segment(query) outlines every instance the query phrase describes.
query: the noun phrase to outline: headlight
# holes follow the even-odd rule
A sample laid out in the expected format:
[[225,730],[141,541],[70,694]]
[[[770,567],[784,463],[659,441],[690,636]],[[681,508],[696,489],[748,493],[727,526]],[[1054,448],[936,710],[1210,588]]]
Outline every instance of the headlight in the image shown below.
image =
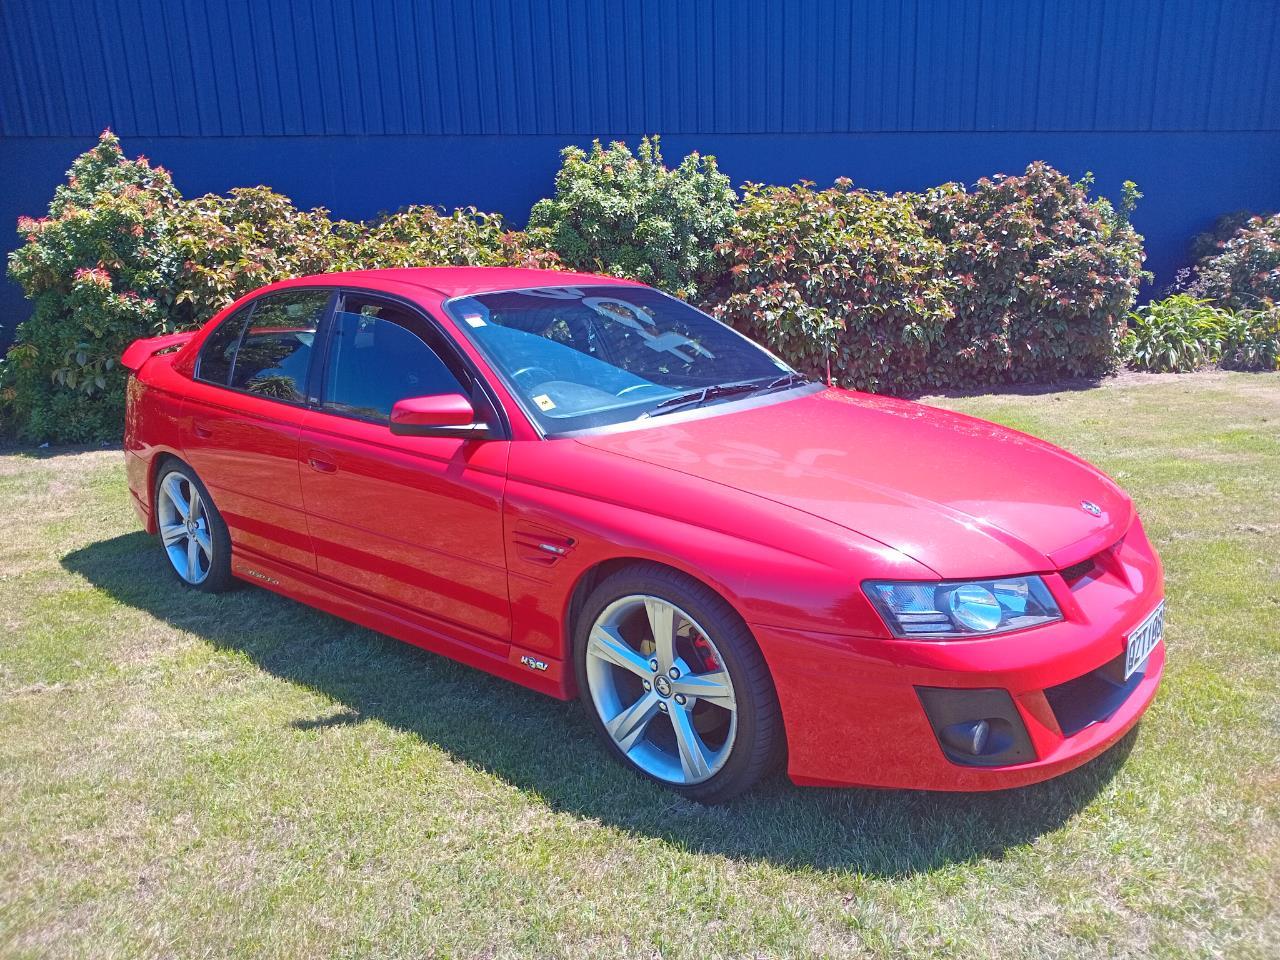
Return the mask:
[[1061,620],[1062,614],[1048,589],[1039,576],[957,582],[899,582],[869,581],[863,584],[864,591],[895,636],[906,638],[954,638],[1000,634]]

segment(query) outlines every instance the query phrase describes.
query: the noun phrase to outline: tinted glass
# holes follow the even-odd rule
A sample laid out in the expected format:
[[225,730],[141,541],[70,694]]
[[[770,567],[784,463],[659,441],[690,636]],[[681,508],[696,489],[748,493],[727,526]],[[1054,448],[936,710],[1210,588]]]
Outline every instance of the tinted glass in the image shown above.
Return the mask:
[[305,402],[307,377],[316,330],[330,296],[329,290],[309,290],[268,295],[258,300],[235,357],[230,386],[273,399],[299,403]]
[[392,306],[364,305],[361,312],[340,311],[335,313],[325,379],[324,406],[332,411],[386,422],[395,402],[405,398],[448,393],[467,393],[454,375],[414,329],[422,324],[405,311]]
[[707,390],[706,402],[777,388],[792,370],[757,344],[687,304],[649,288],[614,285],[547,288],[476,295],[451,301],[447,309],[502,373],[531,414],[551,433],[631,420],[678,408],[687,393]]
[[201,350],[197,374],[199,379],[224,386],[228,384],[234,357],[234,353],[244,326],[250,315],[252,309],[251,305],[243,308],[222,322],[210,335]]

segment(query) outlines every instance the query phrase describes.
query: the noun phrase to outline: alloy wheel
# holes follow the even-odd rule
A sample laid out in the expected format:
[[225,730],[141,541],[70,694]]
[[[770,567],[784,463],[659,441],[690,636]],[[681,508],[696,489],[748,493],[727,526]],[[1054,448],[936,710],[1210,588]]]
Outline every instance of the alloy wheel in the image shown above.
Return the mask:
[[189,584],[200,585],[208,576],[213,562],[213,543],[207,510],[198,489],[193,481],[180,472],[174,471],[165,476],[160,485],[157,506],[159,532],[168,558],[178,575]]
[[696,785],[713,777],[729,759],[737,731],[737,703],[732,680],[711,637],[691,616],[671,603],[656,596],[634,594],[613,601],[596,617],[586,644],[586,673],[592,701],[609,737],[636,766],[656,778],[673,784]]

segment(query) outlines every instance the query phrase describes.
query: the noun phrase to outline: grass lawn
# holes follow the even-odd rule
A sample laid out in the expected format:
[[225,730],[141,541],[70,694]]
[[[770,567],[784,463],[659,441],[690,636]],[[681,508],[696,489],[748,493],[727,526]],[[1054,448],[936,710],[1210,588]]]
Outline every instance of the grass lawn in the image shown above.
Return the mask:
[[17,451],[0,457],[0,956],[689,957],[743,956],[1280,957],[1280,375],[1203,374],[1181,377],[1132,377],[1076,392],[931,400],[1048,437],[1104,467],[1133,493],[1168,570],[1170,659],[1163,691],[1137,731],[1090,766],[1044,786],[981,796],[795,789],[782,776],[728,807],[706,810],[644,783],[607,759],[577,705],[557,703],[250,587],[219,598],[180,591],[129,508],[119,452]]

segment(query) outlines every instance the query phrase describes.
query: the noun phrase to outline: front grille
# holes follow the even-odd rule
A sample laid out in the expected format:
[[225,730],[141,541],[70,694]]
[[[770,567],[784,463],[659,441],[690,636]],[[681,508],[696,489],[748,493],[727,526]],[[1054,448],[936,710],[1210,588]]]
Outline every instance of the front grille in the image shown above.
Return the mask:
[[1087,558],[1058,571],[1069,587],[1073,589],[1092,579],[1102,576],[1113,561],[1113,554],[1123,545],[1123,537],[1115,543]]
[[1074,564],[1059,571],[1064,580],[1070,584],[1086,576],[1096,567],[1095,558],[1091,557],[1078,563]]

